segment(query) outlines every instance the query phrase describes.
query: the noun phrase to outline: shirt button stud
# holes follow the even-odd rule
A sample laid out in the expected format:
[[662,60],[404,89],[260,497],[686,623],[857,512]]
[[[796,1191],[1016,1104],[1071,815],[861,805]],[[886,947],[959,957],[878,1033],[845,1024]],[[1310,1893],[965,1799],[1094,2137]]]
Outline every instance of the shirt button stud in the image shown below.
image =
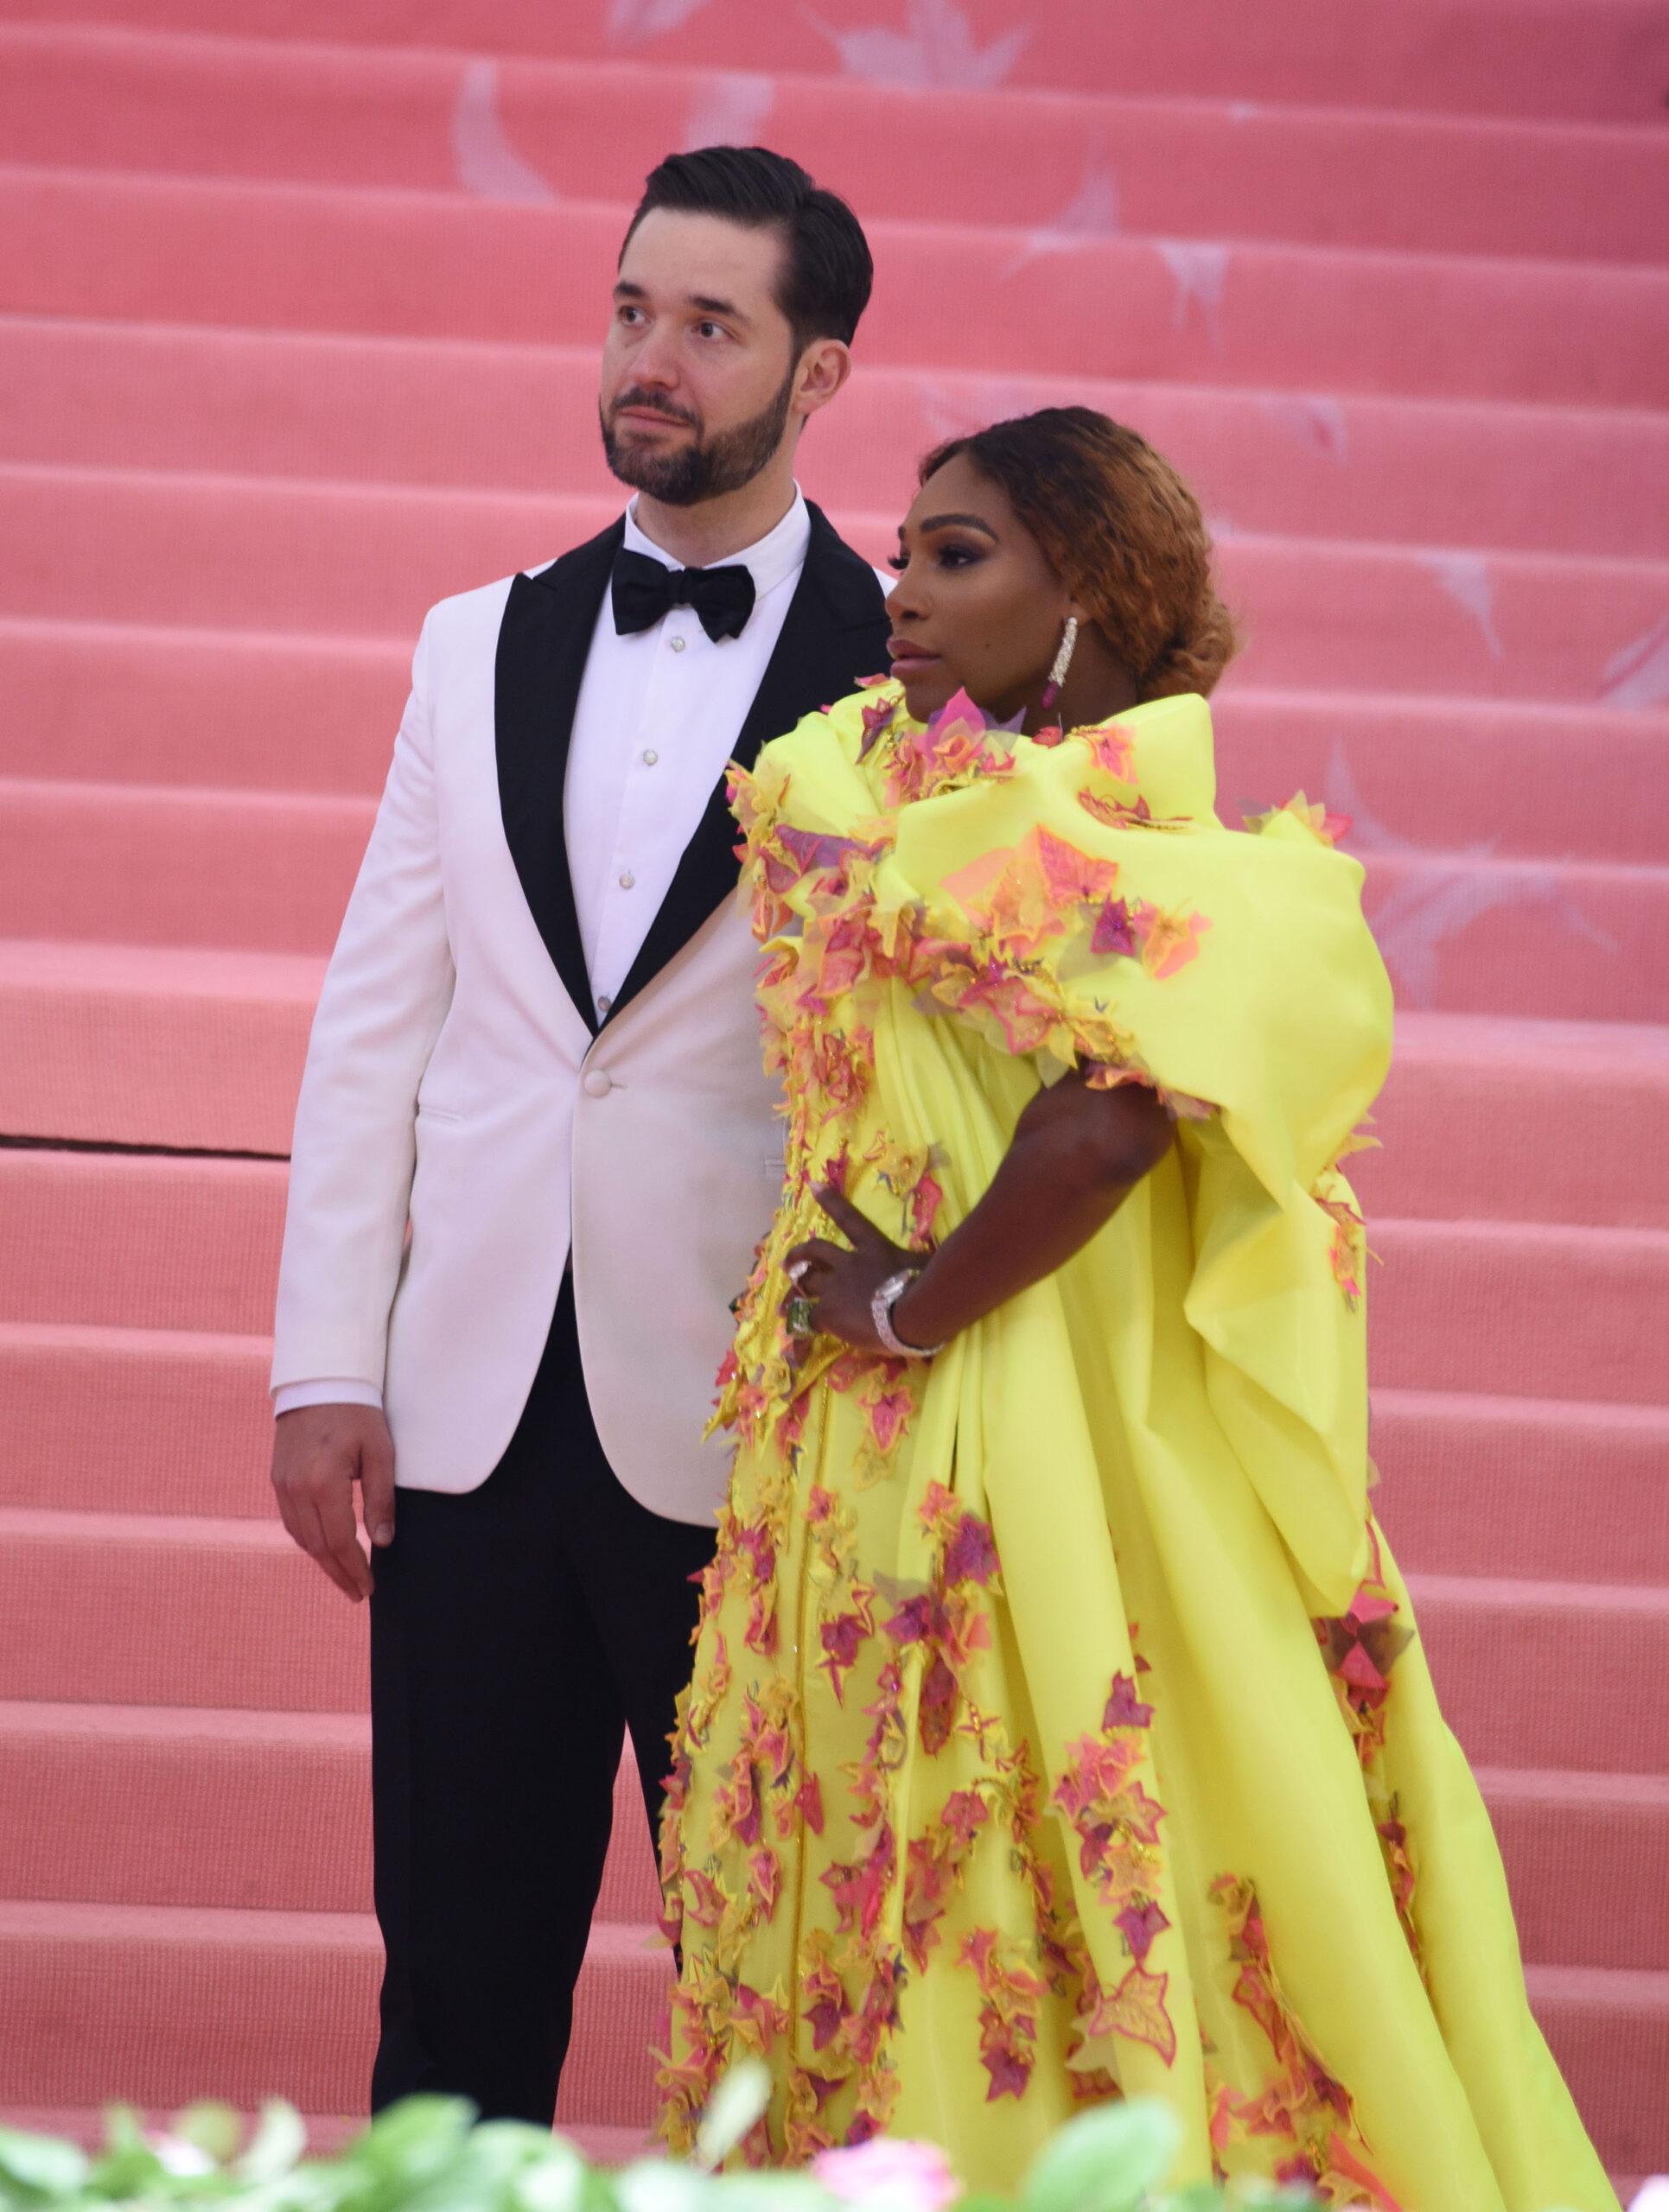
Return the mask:
[[597,1099],[608,1095],[614,1086],[611,1077],[604,1068],[593,1067],[587,1070],[583,1079],[583,1087],[588,1096]]
[[618,879],[620,887],[628,891],[635,886],[635,874],[628,869],[621,872]]
[[658,763],[659,754],[657,750],[652,748],[645,751],[642,756],[645,765],[653,766]]
[[596,1003],[600,1014],[606,1015],[612,1010],[613,1001],[610,996],[604,995],[597,997]]
[[683,636],[676,634],[670,639],[671,650],[677,654],[685,652],[686,641]]

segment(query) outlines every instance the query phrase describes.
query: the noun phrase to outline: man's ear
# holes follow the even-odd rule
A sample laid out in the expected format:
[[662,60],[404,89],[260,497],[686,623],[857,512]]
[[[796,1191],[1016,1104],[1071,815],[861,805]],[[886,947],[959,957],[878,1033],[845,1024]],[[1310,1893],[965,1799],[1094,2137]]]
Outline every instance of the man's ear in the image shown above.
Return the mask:
[[849,378],[853,365],[850,347],[843,341],[831,337],[813,340],[804,351],[797,370],[793,409],[804,417],[809,417],[834,398]]

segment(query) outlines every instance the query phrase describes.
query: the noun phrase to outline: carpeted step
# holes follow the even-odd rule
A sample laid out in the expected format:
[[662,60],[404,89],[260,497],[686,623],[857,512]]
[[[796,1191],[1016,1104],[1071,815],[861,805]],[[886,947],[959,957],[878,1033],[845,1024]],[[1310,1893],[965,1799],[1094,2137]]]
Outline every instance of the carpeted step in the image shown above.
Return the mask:
[[[19,1702],[133,1703],[334,1713],[362,1711],[366,1696],[364,1609],[347,1600],[274,1522],[5,1510],[0,1522],[0,1698]],[[1423,1575],[1411,1584],[1446,1715],[1471,1757],[1487,1764],[1653,1771],[1669,1727],[1669,1588]],[[1628,1649],[1635,1687],[1625,1707],[1608,1689],[1619,1649]]]
[[[1601,11],[1572,0],[1505,10],[1494,0],[1407,0],[1396,10],[1345,25],[1324,0],[1276,0],[1251,22],[1203,0],[1173,0],[1162,20],[1128,4],[1110,19],[1104,0],[1062,0],[1045,16],[1016,24],[1010,0],[960,0],[952,7],[899,10],[880,0],[853,22],[850,11],[760,11],[746,0],[660,8],[555,9],[518,0],[494,10],[493,37],[500,52],[575,60],[627,59],[710,66],[715,54],[747,54],[744,88],[759,71],[839,74],[864,86],[972,91],[999,84],[1073,92],[1194,94],[1247,104],[1293,99],[1487,115],[1567,116],[1615,123],[1653,120],[1655,89],[1668,63],[1663,21],[1648,0],[1614,0]],[[355,44],[385,43],[480,50],[482,19],[468,0],[409,0],[392,22],[384,0],[243,0],[237,20],[245,35]],[[226,16],[215,0],[78,0],[76,17],[140,30],[223,31]],[[14,18],[56,25],[65,12],[63,0],[10,0]]]
[[[1251,237],[1453,252],[1529,254],[1647,262],[1662,258],[1662,236],[1650,213],[1669,190],[1669,152],[1657,130],[1401,114],[1373,108],[1131,97],[1100,92],[889,86],[615,60],[494,62],[444,52],[125,33],[87,25],[0,26],[0,137],[13,161],[122,171],[447,191],[496,198],[634,201],[652,148],[701,143],[699,134],[763,133],[850,198],[860,215],[1034,226],[1042,238],[1119,232],[1177,237]],[[944,132],[978,140],[979,161],[945,164]]]
[[0,1320],[86,1323],[99,1325],[258,1334],[271,1330],[287,1173],[280,1163],[116,1156],[0,1147],[0,1246],[10,1258],[0,1281]]
[[[284,1913],[90,1904],[0,1903],[0,1985],[9,1989],[7,2049],[0,2057],[0,2103],[75,2107],[111,2094],[165,2109],[206,2094],[244,2106],[276,2094],[313,2113],[350,2112],[366,2096],[380,1957],[374,1922],[360,1914]],[[612,2126],[646,2125],[651,2116],[652,2046],[663,2034],[671,1961],[646,1928],[596,1924],[577,1990],[575,2031],[557,2113]]]
[[[1669,555],[1669,534],[1654,486],[1669,465],[1669,415],[1614,408],[1517,406],[1014,376],[866,365],[806,442],[798,471],[808,494],[828,505],[896,517],[908,502],[920,457],[943,437],[1035,406],[1089,403],[1140,429],[1184,471],[1212,516],[1239,531],[1646,558]],[[179,470],[523,492],[531,486],[616,500],[596,429],[596,350],[17,317],[0,324],[0,429],[9,461],[38,465]]]
[[42,940],[0,944],[0,1032],[8,1042],[0,1061],[0,1132],[8,1135],[272,1154],[288,1154],[296,1091],[324,963],[315,957],[98,945]]
[[[1061,252],[1031,253],[1029,230],[882,221],[870,226],[877,285],[861,335],[865,363],[978,367],[1001,374],[1051,372],[1303,389],[1647,407],[1661,404],[1661,353],[1669,334],[1669,273],[1653,269],[1214,241],[1073,237],[1063,284]],[[19,313],[497,340],[594,344],[629,209],[627,205],[494,203],[449,194],[338,189],[10,167],[0,172],[0,302]],[[945,301],[978,300],[978,315],[946,316]]]
[[[1212,703],[1218,732],[1220,808],[1228,822],[1302,787],[1356,815],[1360,830],[1453,849],[1657,863],[1669,844],[1669,715],[1661,709],[1258,687],[1233,671]],[[371,795],[379,787],[406,688],[413,639],[347,639],[287,633],[116,625],[0,616],[0,683],[13,717],[0,736],[0,772],[25,778]]]
[[[0,779],[0,838],[16,859],[0,885],[0,938],[325,956],[334,943],[375,813],[369,798]],[[1563,863],[1373,844],[1378,824],[1352,835],[1366,865],[1366,910],[1404,1006],[1446,1013],[1651,1024],[1669,1020],[1669,970],[1656,956],[1669,934],[1669,868],[1583,861]]]
[[[10,1781],[0,1798],[0,1861],[6,1895],[24,1900],[360,1913],[372,1910],[369,1721],[359,1714],[54,1704],[0,1703],[0,1738]],[[615,1790],[615,1828],[596,1917],[609,1923],[653,1924],[660,1907],[658,1883],[634,1760],[623,1760]],[[118,1806],[120,1821],[89,1818],[89,1808]]]
[[3,1510],[0,1518],[0,1698],[26,1702],[43,1700],[261,1709],[302,1713],[358,1713],[367,1697],[367,1617],[364,1605],[349,1600],[290,1540],[278,1522]]
[[[322,958],[42,940],[0,942],[0,1028],[10,1047],[0,1064],[0,1134],[92,1143],[285,1154]],[[1408,1014],[1399,1015],[1391,1079],[1373,1117],[1379,1148],[1352,1156],[1348,1172],[1369,1216],[1563,1221],[1575,1224],[1669,1227],[1669,1154],[1657,1139],[1669,1115],[1669,1027]],[[1604,1097],[1606,1144],[1593,1144],[1593,1099]],[[1634,1163],[1626,1180],[1615,1173],[1618,1157]]]
[[[1669,1230],[1576,1228],[1567,1225],[1377,1219],[1370,1240],[1382,1263],[1370,1269],[1371,1342],[1375,1382],[1394,1388],[1650,1404],[1661,1371],[1655,1319],[1669,1291]],[[258,1334],[270,1326],[284,1197],[284,1168],[277,1163],[111,1156],[0,1147],[0,1245],[16,1257],[0,1283],[0,1320]]]
[[[615,500],[103,469],[16,467],[0,467],[0,608],[13,616],[101,622],[222,624],[411,641],[432,601],[544,560],[605,526],[617,511]],[[1239,675],[1263,686],[1439,690],[1495,697],[1600,703],[1623,669],[1658,658],[1669,598],[1669,563],[1398,547],[1252,535],[1228,537],[1220,549],[1224,590],[1248,632]],[[884,558],[894,541],[895,517],[837,511],[832,519],[872,559]]]
[[1382,1479],[1373,1502],[1403,1568],[1472,1576],[1516,1575],[1550,1580],[1564,1574],[1583,1583],[1648,1583],[1663,1577],[1666,1558],[1661,1540],[1663,1469],[1669,1465],[1669,1408],[1652,1404],[1600,1404],[1381,1388],[1373,1391],[1372,1451]]
[[[1427,1574],[1408,1578],[1411,1594],[1444,1715],[1475,1765],[1554,1768],[1591,1773],[1660,1773],[1662,1745],[1669,1739],[1669,1684],[1645,1679],[1669,1662],[1669,1584],[1628,1586]],[[1637,1674],[1627,1700],[1616,1698],[1618,1653],[1626,1650]]]
[[1601,2158],[1613,2173],[1660,2173],[1669,2169],[1669,2112],[1661,2088],[1669,2075],[1669,1975],[1643,1971],[1552,1967],[1534,1969],[1526,1977],[1532,2006]]
[[[351,2109],[365,2094],[377,1965],[373,1923],[357,1916],[182,1911],[168,1908],[0,1904],[0,1972],[15,1994],[13,2016],[29,2029],[3,2063],[0,2101],[11,2107],[80,2107],[110,2089],[164,2109],[206,2092],[243,2104],[277,2092],[313,2112]],[[1662,2162],[1669,2135],[1653,2088],[1669,2066],[1669,1974],[1545,1967],[1531,1970],[1530,1993],[1602,2154],[1613,2166],[1643,2171]],[[653,2111],[652,2044],[659,2039],[669,1981],[665,1952],[641,1948],[644,1930],[597,1927],[580,1986],[580,2012],[557,2124],[573,2110],[592,2125],[646,2126]],[[158,2018],[175,2024],[166,2040],[154,2032]]]
[[1441,1223],[1380,1219],[1368,1236],[1379,1263],[1369,1267],[1370,1370],[1377,1387],[1652,1404],[1661,1399],[1661,1353],[1649,1343],[1647,1316],[1661,1313],[1669,1288],[1669,1231],[1480,1222]]
[[[0,1858],[13,1899],[282,1910],[369,1911],[371,1897],[368,1724],[361,1717],[54,1704],[0,1704],[0,1747],[10,1783],[0,1801]],[[1659,1776],[1500,1768],[1481,1775],[1510,1877],[1526,1960],[1537,1963],[1669,1968],[1669,1781]],[[615,1792],[615,1823],[596,1915],[606,1923],[653,1923],[659,1897],[634,1764],[622,1764]],[[120,1805],[120,1821],[88,1817],[90,1808]]]
[[0,682],[13,710],[0,737],[0,762],[10,775],[372,796],[380,787],[406,692],[415,638],[343,639],[267,630],[115,625],[0,615]]
[[[1669,1028],[1615,1022],[1563,1022],[1401,1012],[1398,1013],[1391,1077],[1373,1110],[1370,1132],[1380,1148],[1353,1154],[1345,1166],[1368,1217],[1481,1218],[1669,1229],[1669,1149],[1660,1140],[1669,1122]],[[1602,1100],[1605,1141],[1596,1143],[1596,1102]]]
[[272,1349],[269,1337],[73,1324],[0,1322],[0,1505],[81,1511],[270,1518],[276,1510],[268,1477],[273,1421],[268,1388]]
[[[1653,1406],[1501,1398],[1386,1388],[1374,1391],[1373,1452],[1384,1480],[1375,1503],[1406,1569],[1638,1584],[1662,1574],[1661,1550],[1648,1541],[1664,1464],[1669,1464],[1669,1411]],[[115,1327],[16,1322],[0,1324],[0,1504],[52,1510],[272,1518],[268,1339]]]
[[1525,1959],[1533,1964],[1661,1971],[1669,1965],[1669,1777],[1660,1773],[1603,1774],[1491,1767],[1476,1772],[1507,1865]]

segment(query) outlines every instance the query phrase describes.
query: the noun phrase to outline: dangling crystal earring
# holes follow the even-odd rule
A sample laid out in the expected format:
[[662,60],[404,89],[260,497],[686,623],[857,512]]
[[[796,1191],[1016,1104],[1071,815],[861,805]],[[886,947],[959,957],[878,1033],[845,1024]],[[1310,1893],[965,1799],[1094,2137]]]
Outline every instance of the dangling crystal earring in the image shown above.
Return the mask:
[[1073,658],[1080,627],[1079,618],[1070,615],[1066,623],[1061,641],[1041,698],[1041,709],[1047,713],[1058,701]]

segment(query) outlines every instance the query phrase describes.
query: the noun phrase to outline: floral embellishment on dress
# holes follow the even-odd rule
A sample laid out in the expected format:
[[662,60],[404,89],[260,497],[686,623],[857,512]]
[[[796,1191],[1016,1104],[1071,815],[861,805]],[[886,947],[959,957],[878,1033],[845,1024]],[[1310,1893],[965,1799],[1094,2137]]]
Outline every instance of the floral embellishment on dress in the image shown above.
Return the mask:
[[891,728],[889,760],[882,798],[889,808],[918,802],[988,776],[1003,777],[1013,773],[1016,760],[1011,751],[992,741],[999,726],[961,689],[923,728]]
[[1053,1797],[1078,1836],[1080,1871],[1094,1887],[1134,1964],[1115,1987],[1106,1991],[1090,1972],[1080,2007],[1080,2050],[1073,2063],[1100,2065],[1107,2036],[1119,2035],[1150,2044],[1170,2064],[1176,2051],[1175,2031],[1163,2008],[1167,1976],[1149,1972],[1146,1962],[1154,1943],[1172,1923],[1153,1894],[1163,1862],[1159,1831],[1166,1809],[1143,1786],[1143,1775],[1152,1780],[1150,1738],[1153,1707],[1138,1694],[1136,1675],[1120,1672],[1113,1676],[1099,1734],[1082,1736],[1072,1743]]
[[1383,1578],[1382,1554],[1377,1527],[1369,1520],[1369,1568],[1343,1616],[1315,1618],[1312,1624],[1343,1713],[1364,1767],[1384,1751],[1391,1673],[1399,1657],[1415,1640],[1414,1631],[1399,1622],[1398,1601]]
[[1364,1217],[1342,1176],[1333,1167],[1323,1175],[1310,1196],[1333,1224],[1328,1260],[1348,1310],[1357,1312],[1365,1294],[1366,1262],[1370,1255]]
[[1328,811],[1323,804],[1309,802],[1302,789],[1279,806],[1271,808],[1260,814],[1242,816],[1245,830],[1252,834],[1262,834],[1284,817],[1290,818],[1311,833],[1322,844],[1332,849],[1352,827],[1352,817]]
[[884,1630],[898,1651],[916,1653],[920,1665],[917,1724],[920,1745],[930,1757],[937,1755],[950,1740],[975,1654],[991,1649],[991,1622],[973,1592],[998,1587],[998,1560],[989,1524],[962,1508],[952,1492],[936,1483],[929,1485],[918,1512],[922,1526],[938,1541],[932,1585],[910,1595],[902,1592]]
[[857,756],[860,762],[866,759],[881,736],[891,727],[902,700],[896,697],[890,701],[882,701],[863,706],[861,709],[863,736]]
[[1004,2096],[1022,2097],[1027,2087],[1035,2064],[1038,2019],[1042,2001],[1049,1993],[1048,1984],[1021,1959],[1019,1945],[1003,1940],[994,1929],[981,1928],[966,1936],[959,1949],[957,1961],[973,1972],[981,1992],[979,2056],[990,2080],[985,2100],[991,2103]]
[[1382,1551],[1378,1527],[1370,1516],[1367,1526],[1370,1555],[1368,1571],[1343,1616],[1315,1618],[1311,1622],[1357,1753],[1393,1900],[1405,1939],[1424,1975],[1424,1964],[1414,1911],[1417,1882],[1411,1840],[1401,1819],[1398,1798],[1387,1787],[1383,1773],[1392,1669],[1415,1640],[1415,1630],[1400,1622],[1398,1601],[1384,1578]]
[[1244,2098],[1220,2082],[1210,2114],[1212,2143],[1218,2152],[1248,2135],[1288,2139],[1294,2147],[1293,2156],[1277,2164],[1274,2177],[1282,2183],[1309,2187],[1329,2206],[1371,2205],[1376,2212],[1400,2212],[1395,2200],[1365,2161],[1367,2148],[1356,2125],[1350,2094],[1328,2069],[1292,2007],[1277,1976],[1255,1885],[1244,1878],[1226,1872],[1212,1883],[1209,1892],[1226,1915],[1230,1961],[1238,1967],[1233,1999],[1258,2022],[1273,2052],[1277,2071],[1258,2096]]

